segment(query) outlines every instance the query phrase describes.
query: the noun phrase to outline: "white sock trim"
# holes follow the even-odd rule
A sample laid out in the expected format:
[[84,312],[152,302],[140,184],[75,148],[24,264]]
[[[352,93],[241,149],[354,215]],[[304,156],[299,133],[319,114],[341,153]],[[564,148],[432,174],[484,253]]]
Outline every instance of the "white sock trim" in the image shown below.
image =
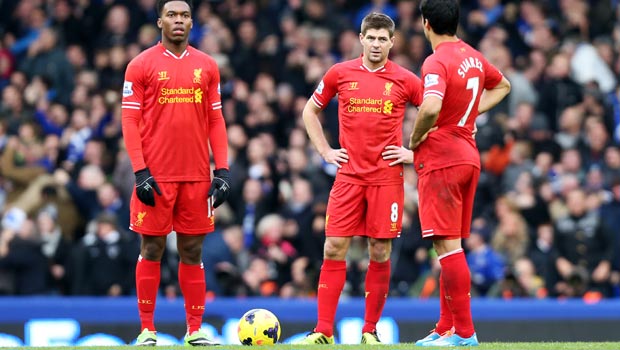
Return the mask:
[[463,248],[458,248],[458,249],[448,252],[442,255],[438,256],[438,260],[440,260],[449,256],[463,252]]

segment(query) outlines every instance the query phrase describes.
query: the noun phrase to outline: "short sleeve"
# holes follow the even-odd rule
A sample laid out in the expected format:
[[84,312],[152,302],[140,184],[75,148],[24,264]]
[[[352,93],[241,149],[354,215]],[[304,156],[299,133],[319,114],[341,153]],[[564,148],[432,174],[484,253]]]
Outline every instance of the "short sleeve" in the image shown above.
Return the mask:
[[145,85],[143,77],[144,73],[144,68],[142,62],[139,60],[133,60],[127,67],[125,74],[125,78],[122,91],[122,109],[134,109],[138,110],[142,109],[142,103],[144,96]]
[[323,79],[321,80],[313,93],[312,98],[313,102],[320,108],[323,109],[329,102],[338,92],[337,88],[337,84],[338,76],[337,70],[338,64],[330,68],[323,77]]
[[499,84],[503,77],[503,75],[495,66],[490,63],[485,59],[482,60],[484,65],[485,77],[484,87],[486,90],[495,88]]
[[447,84],[447,73],[446,68],[440,61],[436,55],[432,55],[427,58],[423,65],[422,70],[423,95],[423,99],[429,96],[434,96],[443,100]]
[[208,73],[209,77],[207,89],[208,111],[217,110],[222,108],[221,97],[220,75],[219,68],[214,60],[208,60]]
[[409,102],[415,106],[418,107],[421,105],[423,98],[422,99],[423,93],[423,87],[421,79],[419,77],[412,73],[408,79],[408,87],[410,90],[410,98]]

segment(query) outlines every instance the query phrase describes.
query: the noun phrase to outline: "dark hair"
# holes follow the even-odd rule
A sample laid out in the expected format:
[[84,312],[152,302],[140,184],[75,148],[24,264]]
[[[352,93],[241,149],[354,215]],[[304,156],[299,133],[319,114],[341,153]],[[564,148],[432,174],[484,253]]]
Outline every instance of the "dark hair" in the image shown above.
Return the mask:
[[389,33],[390,38],[394,36],[395,24],[393,20],[388,16],[384,14],[373,12],[364,17],[361,26],[361,31],[362,35],[365,35],[368,29],[387,29]]
[[437,35],[455,35],[456,33],[459,21],[459,5],[457,0],[422,0],[420,4],[420,8],[423,19],[428,20],[430,26]]
[[192,9],[193,11],[193,5],[192,0],[157,0],[156,6],[158,15],[161,15],[164,5],[169,2],[174,1],[183,1],[187,3],[189,6],[191,11]]

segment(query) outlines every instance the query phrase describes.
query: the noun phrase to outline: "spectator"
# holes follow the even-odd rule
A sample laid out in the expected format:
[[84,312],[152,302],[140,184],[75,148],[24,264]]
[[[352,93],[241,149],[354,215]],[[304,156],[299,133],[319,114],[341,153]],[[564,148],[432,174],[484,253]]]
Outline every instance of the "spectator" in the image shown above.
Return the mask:
[[584,162],[583,166],[587,169],[592,166],[596,166],[599,168],[603,166],[605,149],[610,143],[610,137],[604,124],[602,119],[598,116],[590,116],[586,118],[584,125],[585,127],[584,144],[581,151]]
[[36,230],[41,240],[42,244],[41,249],[43,254],[47,259],[49,267],[47,277],[49,292],[52,294],[58,294],[65,295],[69,294],[69,283],[66,272],[69,267],[70,258],[72,246],[70,242],[63,233],[57,221],[58,217],[58,209],[53,205],[49,204],[40,210],[36,218]]
[[528,229],[525,221],[521,215],[517,212],[510,212],[500,217],[498,225],[496,229],[493,233],[493,237],[491,240],[491,245],[494,250],[501,255],[506,262],[510,265],[514,264],[516,260],[522,257],[526,254],[530,239]]
[[[604,182],[607,187],[612,187],[620,178],[620,148],[616,145],[612,144],[606,147],[604,157],[604,162],[602,168],[604,178]],[[617,227],[615,226],[609,226],[612,227]]]
[[127,202],[122,199],[118,190],[111,182],[106,182],[97,187],[96,191],[98,208],[98,213],[106,213],[114,215],[118,221],[118,227],[120,231],[127,231],[129,228],[129,210]]
[[[41,159],[42,155],[42,148],[31,136],[22,137],[10,137],[0,158],[0,166],[4,179],[10,181],[13,188],[9,193],[6,201],[10,202],[21,194],[26,188],[30,182],[40,175],[46,173],[46,168],[38,163]],[[29,129],[29,125],[25,124],[19,129],[24,130]]]
[[562,53],[558,53],[553,56],[550,64],[546,69],[546,78],[539,91],[541,91],[537,109],[545,115],[549,123],[550,128],[555,132],[558,131],[560,113],[566,108],[578,104],[582,99],[582,87],[570,77],[570,57],[566,54]]
[[[500,20],[503,12],[503,6],[501,0],[479,0],[476,8],[471,11],[469,11],[466,22],[468,31],[474,44],[477,44],[479,39],[488,29],[490,27]],[[502,70],[499,66],[498,69]]]
[[96,40],[96,48],[107,49],[119,45],[126,45],[132,42],[135,42],[135,32],[131,30],[130,23],[130,13],[127,7],[121,4],[115,4],[109,8],[105,16],[105,21],[101,32]]
[[473,292],[477,295],[482,296],[486,296],[488,291],[503,279],[505,266],[503,257],[494,251],[486,242],[486,238],[482,232],[476,231],[472,231],[470,235],[465,241],[465,247],[467,250],[467,261],[471,271]]
[[[587,210],[600,208],[602,220],[613,228],[616,182],[620,176],[618,78],[620,71],[620,33],[617,10],[610,1],[463,1],[464,22],[459,29],[459,36],[482,51],[510,80],[513,88],[505,103],[477,118],[477,143],[483,165],[473,213],[486,219],[493,233],[495,205],[519,211],[531,229],[528,253],[551,296],[556,296],[554,266],[544,269],[563,239],[553,239],[558,220],[570,217],[565,198],[573,189],[587,190]],[[0,2],[0,180],[0,216],[14,206],[23,210],[31,221],[50,204],[58,209],[57,225],[72,246],[85,234],[85,224],[101,210],[95,193],[109,190],[108,178],[119,192],[122,203],[116,214],[125,211],[135,184],[120,130],[119,73],[124,71],[126,62],[159,39],[153,0],[125,1],[81,1],[59,0],[49,2],[24,0]],[[301,258],[297,272],[314,271],[321,264],[325,201],[336,171],[323,163],[308,142],[301,118],[302,109],[321,76],[332,63],[359,57],[361,49],[355,15],[373,7],[394,9],[397,28],[392,59],[418,74],[423,60],[429,54],[416,1],[284,1],[269,7],[252,1],[196,3],[190,41],[213,56],[221,70],[222,105],[227,123],[232,182],[230,201],[218,209],[217,220],[225,225],[240,224],[250,243],[240,251],[246,257],[257,247],[255,236],[257,222],[266,215],[277,213],[286,216],[285,233],[295,232],[293,220],[300,231],[294,244]],[[428,249],[404,234],[393,248],[398,250],[391,290],[398,295],[409,295],[415,278],[431,269]],[[418,231],[416,179],[406,168],[405,233]],[[85,202],[75,201],[63,184],[77,184],[82,167],[93,164],[100,169],[93,178],[90,199]],[[178,294],[176,256],[172,254],[163,264],[161,291],[171,298]],[[335,103],[329,103],[321,115],[329,141],[337,146],[339,134]],[[565,293],[579,294],[588,273],[577,269]],[[417,111],[407,110],[403,134],[408,137]],[[60,167],[70,172],[60,186],[53,175]],[[293,188],[306,188],[305,181],[311,182],[311,191],[300,190],[302,199],[293,199]],[[245,185],[255,190],[248,201],[243,194]],[[250,294],[243,288],[229,292],[235,295]],[[506,197],[515,202],[513,209],[505,205]],[[302,269],[303,257],[308,257],[308,268]],[[274,286],[269,270],[266,285]],[[432,287],[430,277],[423,286]],[[422,295],[433,295],[430,287]],[[612,263],[612,273],[620,268]]]
[[9,50],[8,51],[0,39],[0,89],[2,89],[7,85],[8,85],[11,74],[15,68],[15,61],[13,56]]
[[44,294],[48,292],[47,276],[48,266],[47,261],[41,250],[41,244],[32,220],[26,219],[24,212],[17,209],[13,209],[8,211],[3,220],[2,226],[3,228],[0,234],[0,269],[7,269],[12,272],[12,288],[11,293],[18,295],[27,295]]
[[75,250],[72,259],[72,270],[70,274],[72,294],[79,295],[88,295],[109,296],[113,297],[130,294],[133,281],[133,274],[135,262],[135,257],[138,253],[138,247],[136,241],[118,230],[116,216],[109,214],[101,214],[96,218],[94,231],[87,232]]
[[543,278],[545,286],[546,292],[549,296],[556,296],[555,286],[558,280],[558,276],[555,264],[557,257],[557,249],[555,244],[554,231],[553,225],[549,223],[541,223],[536,229],[536,237],[529,248],[527,256],[532,261],[536,273]]
[[[2,98],[0,102],[0,118],[3,122],[4,128],[9,135],[16,135],[19,127],[23,123],[28,122],[32,120],[31,111],[25,103],[23,95],[19,87],[11,83],[2,90]],[[19,73],[15,73],[11,76],[14,77],[19,76]]]
[[316,293],[315,286],[318,282],[318,271],[314,269],[308,257],[303,256],[294,260],[291,266],[291,274],[292,278],[291,281],[284,284],[280,291],[280,297],[285,298],[302,298],[315,297]]
[[[101,168],[94,165],[89,165],[82,168],[76,180],[71,179],[68,173],[61,169],[57,169],[54,174],[55,183],[60,186],[69,194],[79,213],[83,222],[88,223],[96,218],[100,209],[97,199],[97,189],[105,183],[105,176]],[[82,237],[85,232],[77,232],[76,238]]]
[[264,195],[262,191],[260,180],[249,179],[244,183],[243,190],[243,206],[236,211],[236,223],[242,226],[244,235],[244,244],[247,249],[254,248],[256,244],[256,238],[255,229],[260,219],[268,213],[268,211],[265,205]]
[[[511,82],[511,92],[500,106],[504,103],[508,104],[505,112],[512,117],[521,103],[526,103],[532,107],[536,105],[538,98],[538,93],[533,85],[524,72],[517,69],[513,66],[513,59],[511,51],[501,43],[493,42],[488,43],[490,53],[483,49],[483,53],[489,58],[490,62],[497,66]],[[500,31],[499,26],[491,29],[493,31]],[[494,40],[486,37],[483,40]],[[486,43],[482,41],[481,46]]]
[[51,84],[52,94],[55,100],[63,104],[68,105],[70,101],[70,95],[74,85],[72,66],[67,59],[63,50],[58,44],[58,34],[53,29],[45,28],[41,30],[37,39],[29,46],[27,54],[24,60],[19,64],[19,69],[27,73],[30,78],[37,76],[41,76],[50,80]]
[[392,252],[391,259],[393,266],[393,272],[391,278],[391,285],[390,289],[391,295],[402,296],[409,296],[416,281],[430,269],[430,259],[429,257],[432,246],[429,241],[421,239],[421,230],[416,206],[410,210],[405,209],[403,213],[403,231],[400,238],[394,241],[394,246]]
[[239,292],[237,296],[273,296],[277,295],[277,286],[273,279],[274,279],[275,271],[269,265],[268,261],[259,257],[253,257],[250,262],[248,268],[242,274],[243,286],[245,287]]
[[45,12],[42,8],[37,7],[35,3],[30,1],[20,1],[17,5],[12,19],[14,23],[10,23],[8,30],[9,34],[8,41],[11,42],[10,49],[12,53],[20,60],[23,58],[25,53],[29,50],[32,45],[39,37],[42,30],[48,26],[48,19]]
[[294,243],[296,249],[301,255],[310,256],[315,238],[312,234],[312,222],[314,218],[313,207],[314,194],[309,181],[303,178],[293,178],[291,184],[282,184],[282,189],[286,186],[291,186],[286,191],[291,193],[287,196],[286,204],[283,205],[282,216],[287,221],[286,225],[290,230],[296,232],[296,237],[290,242]]
[[[260,245],[257,250],[258,255],[270,263],[273,267],[275,273],[274,277],[279,287],[290,280],[290,271],[293,260],[297,257],[298,253],[294,246],[290,242],[288,236],[285,240],[285,221],[279,214],[269,214],[262,218],[257,225],[256,234]],[[295,230],[294,234],[298,233]]]
[[537,193],[535,186],[533,177],[531,173],[523,170],[519,175],[515,184],[514,190],[508,192],[507,196],[515,205],[527,223],[530,232],[533,232],[533,229],[543,222],[548,222],[550,218],[549,210],[544,201]]
[[81,22],[77,19],[73,13],[72,5],[70,4],[69,0],[59,0],[54,3],[51,11],[50,26],[58,32],[60,38],[59,43],[66,45],[84,45],[88,34],[84,30]]
[[[555,264],[562,280],[556,287],[559,295],[580,296],[587,291],[595,291],[604,296],[609,296],[611,291],[609,281],[614,254],[611,234],[604,225],[598,211],[588,211],[586,207],[586,195],[582,189],[574,189],[567,194],[566,201],[569,214],[557,221],[555,227],[558,256]],[[571,289],[571,285],[575,283],[575,279],[584,284],[583,289],[579,289],[577,294]]]
[[108,50],[108,65],[104,67],[100,71],[99,81],[101,90],[113,90],[120,91],[122,87],[124,79],[125,68],[129,60],[126,51],[125,46],[115,45]]
[[215,295],[230,296],[235,296],[243,294],[243,287],[242,274],[248,267],[250,263],[250,256],[244,246],[244,239],[242,230],[240,226],[235,225],[226,228],[222,231],[218,231],[206,237],[204,245],[205,257],[204,255],[206,281],[208,290],[213,291]]
[[544,298],[546,295],[546,291],[544,287],[544,282],[541,277],[537,275],[532,261],[525,257],[521,257],[514,263],[514,267],[508,272],[501,285],[501,296],[505,299],[510,299],[514,297],[525,298],[523,297]]
[[68,171],[73,171],[77,163],[81,161],[84,155],[87,140],[92,136],[92,129],[89,124],[88,112],[85,109],[77,108],[72,111],[70,125],[65,129],[61,138],[61,146],[66,149],[67,154],[65,163],[63,161],[63,167]]

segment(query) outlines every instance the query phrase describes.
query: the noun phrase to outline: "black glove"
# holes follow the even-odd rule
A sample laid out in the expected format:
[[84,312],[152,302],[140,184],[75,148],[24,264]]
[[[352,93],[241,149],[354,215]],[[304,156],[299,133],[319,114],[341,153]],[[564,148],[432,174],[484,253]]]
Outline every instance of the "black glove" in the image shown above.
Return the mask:
[[153,192],[153,188],[158,195],[161,195],[161,192],[155,180],[151,174],[148,168],[146,168],[135,172],[136,194],[139,200],[143,203],[149,206],[155,206],[155,197]]
[[213,204],[213,208],[216,208],[222,204],[228,198],[230,191],[230,173],[228,169],[223,168],[214,170],[214,176],[212,180],[210,189],[208,193],[209,196],[214,198]]

